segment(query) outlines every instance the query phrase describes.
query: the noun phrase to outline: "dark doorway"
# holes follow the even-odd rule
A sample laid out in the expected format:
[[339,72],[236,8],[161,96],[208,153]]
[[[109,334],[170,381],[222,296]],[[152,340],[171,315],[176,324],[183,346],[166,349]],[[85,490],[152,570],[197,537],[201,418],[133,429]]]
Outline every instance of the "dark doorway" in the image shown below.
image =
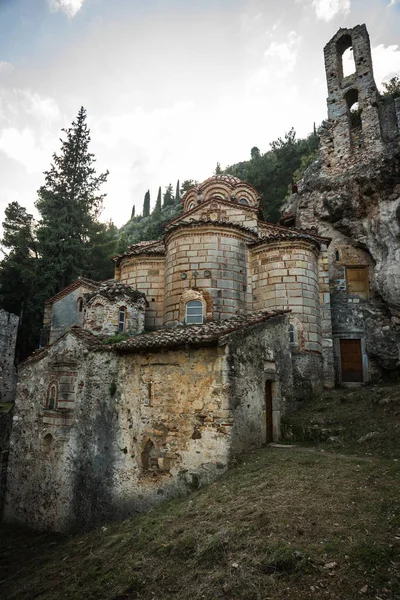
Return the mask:
[[341,370],[341,376],[342,382],[363,382],[363,367],[362,362],[361,339],[341,339],[340,342]]
[[273,433],[272,410],[272,381],[266,381],[265,386],[266,415],[266,444],[273,442]]

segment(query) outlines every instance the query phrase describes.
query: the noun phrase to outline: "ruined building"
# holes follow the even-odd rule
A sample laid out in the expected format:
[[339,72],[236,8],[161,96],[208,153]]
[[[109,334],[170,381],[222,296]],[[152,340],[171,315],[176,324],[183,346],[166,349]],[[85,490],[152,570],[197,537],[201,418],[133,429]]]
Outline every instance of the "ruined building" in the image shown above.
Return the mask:
[[6,475],[8,459],[9,439],[12,422],[12,408],[15,397],[17,380],[17,375],[14,360],[19,318],[15,315],[0,309],[0,519],[2,514],[6,480]]
[[[321,150],[319,160],[307,171],[303,180],[285,208],[282,222],[301,228],[313,228],[317,234],[331,238],[328,250],[329,277],[336,378],[337,382],[365,382],[388,371],[394,371],[399,367],[400,346],[400,98],[380,97],[374,79],[369,40],[366,28],[363,24],[350,29],[340,29],[324,49],[326,74],[328,86],[328,119],[320,127]],[[344,78],[342,60],[344,51],[351,46],[354,50],[354,73]]]
[[[58,294],[47,303],[45,326],[50,342],[21,365],[11,449],[6,514],[7,519],[55,529],[78,527],[105,519],[130,515],[177,492],[192,489],[212,479],[226,468],[231,457],[246,449],[279,438],[280,416],[296,398],[304,399],[337,382],[361,382],[399,364],[399,271],[399,102],[380,99],[373,80],[368,35],[363,25],[350,30],[340,30],[325,49],[328,88],[328,118],[321,130],[321,154],[285,207],[281,226],[264,222],[260,208],[260,197],[254,188],[234,177],[217,174],[183,196],[184,213],[166,226],[162,240],[137,243],[115,259],[115,279],[102,284],[81,279]],[[356,73],[344,79],[341,54],[351,45],[354,49]],[[126,333],[126,340],[104,339],[116,332]]]

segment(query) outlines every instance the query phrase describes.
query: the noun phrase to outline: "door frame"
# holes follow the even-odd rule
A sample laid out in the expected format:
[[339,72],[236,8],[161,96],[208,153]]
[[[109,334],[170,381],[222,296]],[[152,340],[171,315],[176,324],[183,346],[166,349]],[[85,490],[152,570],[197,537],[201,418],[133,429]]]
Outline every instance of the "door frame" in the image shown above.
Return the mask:
[[[365,384],[368,380],[368,356],[366,352],[366,347],[365,336],[359,332],[342,332],[339,334],[334,334],[334,352],[336,360],[335,359],[336,366],[337,382],[343,385],[353,386]],[[340,342],[341,339],[354,339],[360,340],[361,344],[362,368],[363,382],[342,382],[342,376],[341,361]]]

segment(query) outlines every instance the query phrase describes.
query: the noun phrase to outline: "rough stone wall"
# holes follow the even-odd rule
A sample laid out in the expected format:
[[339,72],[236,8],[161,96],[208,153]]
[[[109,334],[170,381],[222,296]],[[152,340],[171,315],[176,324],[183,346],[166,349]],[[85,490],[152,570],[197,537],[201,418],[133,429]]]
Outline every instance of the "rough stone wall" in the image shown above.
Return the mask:
[[121,266],[117,267],[119,280],[135,289],[139,290],[145,293],[149,303],[145,316],[145,327],[150,330],[159,328],[163,325],[164,303],[165,271],[165,257],[128,257],[121,262]]
[[293,393],[292,358],[288,343],[288,335],[289,315],[268,321],[270,327],[258,326],[253,326],[244,339],[241,331],[231,335],[228,348],[228,379],[230,387],[230,408],[232,412],[232,437],[231,444],[233,453],[238,454],[252,446],[258,447],[266,442],[266,395],[265,388],[267,380],[272,382],[272,402],[273,440],[278,441],[280,437],[280,423],[281,415],[292,405]]
[[5,491],[10,432],[12,423],[12,414],[13,404],[15,397],[17,381],[17,375],[15,365],[15,350],[19,319],[16,315],[8,313],[4,310],[0,310],[0,521],[2,516],[4,495]]
[[246,238],[244,234],[214,226],[208,226],[175,231],[167,236],[166,241],[167,251],[164,323],[178,322],[180,318],[180,301],[182,294],[192,288],[209,295],[212,300],[211,313],[213,320],[222,320],[236,314],[246,314],[251,311],[251,294],[248,289],[248,250],[245,242]]
[[124,332],[131,334],[136,334],[144,332],[146,301],[144,298],[134,301],[128,296],[124,295],[118,296],[118,298],[110,299],[98,294],[91,298],[84,309],[83,328],[90,331],[95,334],[107,335],[111,336],[118,333],[119,328],[120,308],[125,307],[125,319]]
[[[365,24],[351,29],[340,29],[337,33],[324,48],[325,66],[328,88],[328,121],[324,125],[321,131],[321,148],[324,159],[324,168],[331,174],[339,172],[348,167],[377,154],[382,150],[382,143],[378,104],[378,93],[374,79],[369,39]],[[349,47],[353,48],[355,67],[355,72],[347,77],[343,76],[342,54]],[[355,125],[350,113],[351,104],[358,101],[360,110],[360,125]]]
[[[287,317],[283,316],[228,337],[217,346],[140,354],[117,355],[112,351],[91,352],[70,333],[59,340],[40,361],[28,363],[22,366],[11,445],[6,519],[36,527],[60,530],[87,527],[102,521],[132,515],[177,493],[182,493],[212,480],[227,467],[230,456],[244,448],[263,443],[263,422],[258,419],[265,407],[264,377],[272,377],[276,386],[275,405],[275,431],[279,432],[280,397],[289,402],[291,375],[290,352],[286,337]],[[59,392],[56,409],[48,409],[49,389],[54,381],[58,381]],[[249,426],[236,423],[252,413],[247,406],[250,402],[254,410]],[[261,378],[255,366],[259,362],[264,370]]]
[[[376,96],[370,59],[369,40],[364,25],[349,32],[361,42],[355,52],[357,71],[350,83],[356,80],[359,92],[363,94],[363,121],[370,119],[370,132],[359,149],[350,148],[351,157],[335,161],[335,152],[326,153],[326,128],[321,131],[321,156],[306,172],[298,187],[298,194],[293,194],[283,212],[296,214],[296,227],[307,229],[314,226],[318,234],[332,239],[328,249],[328,255],[336,378],[340,382],[340,339],[360,339],[362,350],[364,381],[399,367],[400,359],[400,154],[398,130],[397,100],[394,104],[396,110],[383,110],[381,100]],[[327,64],[328,92],[328,128],[333,139],[341,139],[344,115],[334,113],[337,103],[329,103],[333,93],[341,95],[345,90],[348,80],[330,82],[330,65]],[[368,269],[369,285],[368,294],[350,293],[346,276],[347,268],[364,267]],[[340,30],[327,47],[326,53],[334,60],[335,40],[341,38],[344,30]],[[359,67],[361,45],[367,61],[363,67]],[[381,143],[377,139],[376,117],[378,121]]]

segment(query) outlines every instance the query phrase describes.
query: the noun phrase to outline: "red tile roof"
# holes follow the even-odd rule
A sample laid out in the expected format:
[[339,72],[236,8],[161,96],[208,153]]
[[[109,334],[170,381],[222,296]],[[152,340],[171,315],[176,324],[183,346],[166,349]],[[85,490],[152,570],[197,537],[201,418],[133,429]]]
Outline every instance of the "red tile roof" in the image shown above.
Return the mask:
[[92,289],[97,289],[101,282],[97,282],[93,280],[83,277],[79,277],[79,278],[50,298],[46,300],[45,304],[52,304],[66,296],[73,291],[78,288],[82,286],[86,286]]

